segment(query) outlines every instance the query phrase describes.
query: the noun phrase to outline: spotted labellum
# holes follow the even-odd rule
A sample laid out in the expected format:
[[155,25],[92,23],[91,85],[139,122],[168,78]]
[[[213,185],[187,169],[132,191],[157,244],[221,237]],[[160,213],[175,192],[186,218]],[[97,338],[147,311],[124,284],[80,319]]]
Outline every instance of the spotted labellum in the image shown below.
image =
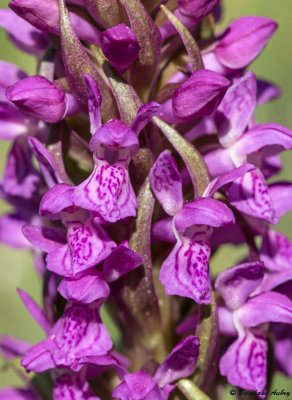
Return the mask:
[[[147,1],[143,0],[11,0],[8,9],[0,9],[0,24],[16,47],[36,57],[37,70],[33,76],[6,61],[0,61],[0,139],[11,142],[0,186],[1,198],[10,205],[10,211],[0,216],[0,241],[13,248],[29,250],[41,283],[41,306],[33,299],[40,291],[30,294],[19,288],[18,293],[25,307],[46,335],[38,344],[7,335],[0,338],[0,346],[6,368],[12,368],[23,381],[22,387],[7,387],[0,390],[0,399],[110,400],[224,399],[224,388],[229,384],[239,388],[263,393],[269,389],[275,371],[292,377],[291,351],[292,297],[292,242],[275,227],[280,219],[291,210],[292,182],[275,180],[282,167],[279,153],[292,149],[292,130],[272,122],[258,123],[255,108],[281,95],[279,87],[258,78],[250,68],[277,29],[277,22],[265,17],[247,16],[234,20],[225,30],[217,29],[222,7],[220,0]],[[246,250],[244,258],[231,268],[227,260],[216,269],[213,255],[222,249],[240,244]]]

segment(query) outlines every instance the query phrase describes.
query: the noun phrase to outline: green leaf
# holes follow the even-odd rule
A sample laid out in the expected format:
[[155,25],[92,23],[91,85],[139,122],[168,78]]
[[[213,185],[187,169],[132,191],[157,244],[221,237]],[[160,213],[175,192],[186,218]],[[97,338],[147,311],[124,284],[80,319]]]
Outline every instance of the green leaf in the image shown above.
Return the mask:
[[185,139],[173,128],[165,122],[161,120],[157,117],[153,117],[154,122],[164,135],[171,144],[180,155],[185,163],[192,180],[193,185],[194,187],[195,197],[200,197],[203,193],[205,189],[209,182],[209,178],[207,170],[202,158],[200,154],[192,144]]

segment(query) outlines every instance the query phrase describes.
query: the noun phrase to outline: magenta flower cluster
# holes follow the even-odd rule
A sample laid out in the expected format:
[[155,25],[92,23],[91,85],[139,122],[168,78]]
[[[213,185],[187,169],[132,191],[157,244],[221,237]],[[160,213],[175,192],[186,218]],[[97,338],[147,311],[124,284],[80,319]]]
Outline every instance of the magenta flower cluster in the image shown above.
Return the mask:
[[[16,46],[38,58],[38,75],[29,76],[15,65],[0,61],[0,139],[11,142],[1,186],[1,197],[13,207],[13,212],[0,217],[0,241],[14,248],[30,250],[43,286],[43,308],[21,289],[17,290],[28,311],[45,332],[47,338],[36,345],[10,336],[2,337],[0,344],[4,359],[20,357],[27,388],[6,388],[0,392],[0,399],[108,400],[112,398],[124,400],[209,399],[226,384],[263,393],[269,387],[274,370],[292,376],[292,338],[291,334],[292,312],[291,282],[292,242],[273,227],[291,208],[292,183],[272,180],[282,168],[279,152],[292,149],[292,130],[274,123],[259,124],[255,117],[255,108],[279,96],[280,90],[274,85],[256,78],[248,66],[260,53],[278,26],[269,17],[249,16],[234,20],[223,33],[215,30],[221,14],[220,0],[122,0],[12,0],[7,10],[0,10],[0,23]],[[245,244],[248,256],[238,265],[226,268],[217,276],[208,265],[212,255],[225,244]],[[119,332],[113,342],[113,328]],[[113,322],[104,325],[105,316]]]

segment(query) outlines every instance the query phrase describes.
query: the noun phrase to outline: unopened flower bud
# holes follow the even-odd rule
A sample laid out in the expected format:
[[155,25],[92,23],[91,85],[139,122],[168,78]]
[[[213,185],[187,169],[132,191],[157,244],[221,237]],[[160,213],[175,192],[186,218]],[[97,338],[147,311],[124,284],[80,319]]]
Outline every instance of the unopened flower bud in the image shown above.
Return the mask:
[[124,24],[120,24],[103,32],[101,36],[102,48],[104,54],[115,68],[120,71],[123,72],[133,63],[138,56],[140,49],[135,33],[128,27]]
[[48,123],[54,123],[58,122],[63,118],[66,111],[67,105],[65,93],[60,90],[51,82],[41,76],[32,76],[22,80],[9,87],[6,91],[6,97],[18,107],[22,111],[30,114]]

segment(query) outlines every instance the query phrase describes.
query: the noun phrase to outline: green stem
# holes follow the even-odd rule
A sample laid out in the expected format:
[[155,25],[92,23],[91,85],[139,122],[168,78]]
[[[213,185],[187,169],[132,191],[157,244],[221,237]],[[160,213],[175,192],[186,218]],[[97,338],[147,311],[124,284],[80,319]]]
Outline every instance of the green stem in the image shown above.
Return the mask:
[[188,400],[211,400],[208,396],[197,387],[191,380],[187,379],[182,379],[178,381],[176,385]]

